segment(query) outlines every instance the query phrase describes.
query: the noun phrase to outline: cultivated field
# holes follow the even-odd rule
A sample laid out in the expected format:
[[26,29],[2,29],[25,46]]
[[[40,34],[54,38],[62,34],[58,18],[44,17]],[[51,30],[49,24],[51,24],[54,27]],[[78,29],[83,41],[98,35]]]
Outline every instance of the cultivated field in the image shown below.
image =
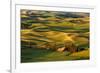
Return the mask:
[[85,60],[89,59],[89,24],[89,13],[75,12],[62,12],[46,11],[42,11],[26,10],[22,9],[21,12],[21,61],[22,63],[31,62],[40,62],[55,61],[59,61],[76,60]]

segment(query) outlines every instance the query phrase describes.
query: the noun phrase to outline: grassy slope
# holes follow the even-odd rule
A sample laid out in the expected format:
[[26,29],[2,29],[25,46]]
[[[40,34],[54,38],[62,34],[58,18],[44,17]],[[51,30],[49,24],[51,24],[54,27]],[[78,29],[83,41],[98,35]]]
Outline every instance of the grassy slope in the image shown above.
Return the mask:
[[[88,39],[85,37],[83,36],[87,36],[88,38],[88,34],[87,33],[86,35],[87,31],[83,30],[82,31],[84,31],[84,33],[81,33],[76,32],[76,30],[80,31],[81,32],[81,30],[82,29],[77,29],[81,25],[77,25],[78,27],[75,27],[71,29],[68,29],[66,28],[67,26],[66,27],[64,26],[65,29],[61,28],[62,27],[60,23],[60,25],[56,24],[58,26],[56,27],[52,27],[52,29],[48,27],[50,26],[48,26],[45,27],[45,25],[41,26],[43,25],[41,24],[38,25],[38,23],[34,29],[28,29],[24,30],[26,29],[22,30],[21,31],[21,37],[23,41],[32,41],[38,44],[40,44],[44,42],[64,42],[68,40],[75,42],[79,44],[87,44],[88,43]],[[84,24],[84,27],[82,28],[85,28],[85,25],[87,25],[89,24]],[[70,30],[73,30],[75,32],[70,32]],[[40,29],[44,27],[47,29]],[[70,27],[72,27],[71,25]],[[37,30],[39,31],[36,31]],[[67,31],[69,32],[66,32]],[[86,27],[87,28],[87,26]]]
[[[85,45],[87,49],[87,46],[89,41],[87,37],[89,37],[89,25],[88,23],[84,24],[79,24],[68,22],[64,22],[58,23],[52,22],[48,24],[36,24],[34,23],[30,28],[32,29],[25,29],[21,30],[21,40],[23,41],[30,42],[30,41],[40,45],[41,44],[47,43],[50,42],[60,42],[60,43],[64,42],[68,40],[72,41],[79,45]],[[65,51],[63,52],[51,51],[49,50],[48,52],[48,50],[27,48],[22,48],[22,52],[21,54],[22,62],[31,62],[46,61],[53,61],[68,60],[74,60],[85,59],[89,59],[89,50],[90,49],[86,50],[79,52],[74,53],[69,55],[69,52]],[[71,20],[73,20],[72,17]]]
[[81,60],[82,58],[82,60],[86,59],[84,60],[89,59],[89,50],[85,50],[80,52],[78,52],[71,54],[70,53],[66,51],[62,52],[51,51],[47,50],[37,50],[29,49],[31,50],[27,49],[25,49],[21,52],[23,53],[21,57],[22,58],[22,62],[36,62],[49,61],[59,61],[72,60]]
[[[54,31],[49,31],[51,30],[44,32],[40,32],[34,31],[30,29],[25,29],[27,30],[23,30],[21,31],[22,35],[21,33],[22,37],[21,35],[22,40],[30,41],[34,42],[38,44],[42,44],[46,42],[53,42],[51,41],[59,42],[63,42],[67,40],[70,40],[79,44],[87,44],[88,40],[88,39],[84,37],[84,36],[88,35],[88,32],[82,33],[80,34],[83,35],[83,36],[80,36],[79,32],[78,34],[77,32],[71,33],[69,31],[69,33],[57,31],[58,30]],[[29,48],[22,50],[22,62],[34,62],[49,61],[59,61],[64,60],[62,61],[67,60],[76,60],[85,59],[89,59],[89,50],[84,51],[80,52],[72,53],[74,54],[69,55],[69,52],[66,51],[62,52],[51,51],[45,50],[40,50],[28,49]],[[37,27],[39,27],[38,25]]]
[[87,58],[88,60],[89,56],[89,53],[90,55],[89,50],[88,48],[87,50],[86,50],[79,52],[74,53],[69,56],[77,57],[77,56],[81,58],[86,59]]

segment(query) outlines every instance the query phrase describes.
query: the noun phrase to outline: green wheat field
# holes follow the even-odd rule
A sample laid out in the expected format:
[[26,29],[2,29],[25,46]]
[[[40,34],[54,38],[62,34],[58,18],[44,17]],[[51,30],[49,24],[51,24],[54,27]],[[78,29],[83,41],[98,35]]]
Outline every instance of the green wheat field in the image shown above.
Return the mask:
[[21,56],[21,63],[38,62],[58,61],[66,61],[85,60],[89,60],[90,55],[89,54],[89,33],[90,35],[89,28],[89,13],[81,12],[71,12],[53,11],[48,11],[34,10],[30,10],[22,9],[20,10],[21,26],[21,32],[20,30],[21,36]]

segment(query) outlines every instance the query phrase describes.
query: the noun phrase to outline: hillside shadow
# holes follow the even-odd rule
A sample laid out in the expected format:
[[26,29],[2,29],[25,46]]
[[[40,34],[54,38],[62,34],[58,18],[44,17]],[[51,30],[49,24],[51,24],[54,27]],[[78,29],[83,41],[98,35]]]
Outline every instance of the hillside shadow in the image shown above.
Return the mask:
[[32,48],[28,48],[26,49],[22,49],[21,52],[21,62],[35,62],[45,60],[44,57],[49,54],[53,53],[53,51],[44,49],[40,49]]

